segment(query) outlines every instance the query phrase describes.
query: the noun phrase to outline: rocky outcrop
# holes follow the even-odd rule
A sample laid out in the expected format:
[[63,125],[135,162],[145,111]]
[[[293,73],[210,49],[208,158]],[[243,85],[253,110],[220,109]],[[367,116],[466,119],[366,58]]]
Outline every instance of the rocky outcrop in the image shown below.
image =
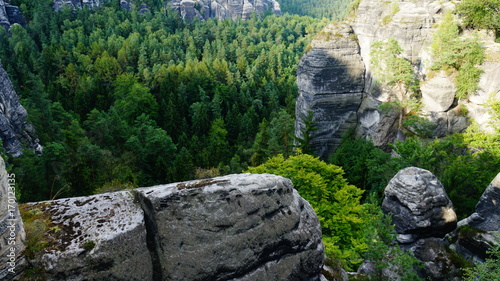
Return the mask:
[[442,185],[434,175],[426,170],[414,167],[410,167],[400,171],[389,183],[385,190],[385,198],[382,204],[382,211],[391,214],[395,229],[398,234],[397,240],[401,247],[412,251],[416,257],[423,262],[424,268],[418,273],[423,277],[433,280],[451,280],[455,277],[460,275],[460,266],[454,263],[453,254],[447,248],[445,235],[455,230],[457,223],[457,217],[454,211],[453,206]]
[[[500,83],[497,78],[500,72],[500,44],[492,42],[486,37],[484,41],[487,55],[486,62],[480,67],[484,70],[479,85],[479,90],[467,99],[456,100],[455,77],[443,72],[433,73],[429,68],[433,64],[430,48],[435,32],[446,11],[455,10],[455,2],[431,0],[404,1],[361,0],[356,15],[336,30],[330,24],[322,33],[337,36],[319,36],[313,41],[312,48],[303,55],[297,73],[297,83],[299,90],[296,115],[296,136],[301,136],[300,124],[306,110],[312,109],[320,129],[312,143],[320,157],[325,158],[336,148],[339,140],[348,128],[355,127],[356,136],[369,139],[377,146],[385,148],[396,140],[405,138],[398,125],[398,114],[393,111],[380,109],[383,103],[398,99],[396,88],[378,84],[376,75],[370,69],[370,57],[371,47],[374,42],[395,38],[403,50],[402,56],[412,64],[415,78],[420,81],[421,104],[422,108],[420,116],[434,125],[432,137],[443,137],[449,134],[464,131],[474,120],[484,131],[493,130],[489,125],[490,116],[485,106],[490,97],[500,99]],[[325,48],[335,49],[342,62],[336,68],[337,64],[332,58],[336,56],[325,52]],[[345,73],[359,75],[360,69],[364,69],[363,76],[359,79],[345,79]],[[330,93],[333,84],[337,95],[329,95],[326,102],[317,102],[318,98]],[[345,30],[352,28],[349,32],[350,43],[346,44]],[[403,132],[411,134],[416,132],[408,126]],[[344,72],[339,72],[338,68],[344,68]],[[349,93],[349,97],[338,93]],[[355,98],[350,97],[358,93]],[[338,89],[350,89],[345,91]]]
[[83,8],[84,6],[88,6],[90,10],[100,6],[105,0],[54,0],[53,7],[55,10],[59,10],[63,8],[66,4],[67,5],[73,8]]
[[38,144],[38,140],[35,136],[35,131],[31,124],[26,121],[27,116],[27,112],[24,107],[20,104],[18,95],[15,91],[8,75],[3,68],[2,64],[0,62],[0,136],[4,147],[8,153],[18,157],[22,152],[23,146],[33,149],[36,153],[41,153],[42,147]]
[[24,244],[25,234],[21,217],[18,208],[15,196],[15,175],[6,173],[4,160],[0,157],[0,280],[11,280],[20,273],[24,262],[24,258],[22,253],[25,248]]
[[11,25],[16,24],[16,23],[22,25],[22,26],[26,26],[26,21],[24,17],[17,6],[10,5],[9,2],[10,1],[0,0],[0,26],[4,27],[6,31],[9,31]]
[[326,159],[332,151],[339,145],[342,134],[355,127],[358,121],[357,112],[362,100],[364,85],[365,66],[360,55],[360,51],[356,38],[351,27],[346,24],[331,23],[311,42],[311,48],[302,58],[299,64],[297,74],[297,84],[299,88],[299,94],[296,105],[296,121],[295,128],[297,137],[301,137],[304,130],[304,121],[311,110],[314,114],[314,122],[318,124],[318,129],[315,133],[311,146],[316,149],[316,154]]
[[275,14],[281,15],[281,10],[278,1],[274,0],[234,0],[230,1],[222,0],[173,0],[167,2],[167,6],[169,6],[180,13],[181,17],[186,21],[190,22],[196,19],[201,20],[205,20],[209,18],[216,18],[220,20],[228,19],[232,19],[234,20],[240,18],[245,19],[249,19],[253,13],[262,13],[266,11],[270,11]]
[[29,204],[29,210],[39,210],[48,217],[50,229],[48,240],[55,242],[37,255],[37,259],[32,262],[42,267],[48,280],[302,280],[319,280],[324,260],[324,255],[319,222],[312,208],[294,189],[290,180],[274,175],[260,175],[242,174],[203,180],[157,186],[127,191]]
[[395,225],[395,229],[399,235],[397,240],[401,243],[412,243],[421,238],[434,237],[443,237],[448,233],[454,230],[457,224],[457,217],[454,211],[452,203],[442,185],[439,181],[433,174],[426,170],[414,167],[409,167],[398,172],[389,183],[385,190],[385,197],[382,204],[382,210],[386,213],[392,214],[392,220]]
[[476,207],[476,212],[469,217],[459,222],[460,227],[458,233],[457,241],[455,245],[457,250],[464,256],[474,261],[478,261],[483,262],[488,256],[486,252],[494,245],[500,245],[500,209],[498,205],[500,204],[500,172],[486,189],[480,199]]

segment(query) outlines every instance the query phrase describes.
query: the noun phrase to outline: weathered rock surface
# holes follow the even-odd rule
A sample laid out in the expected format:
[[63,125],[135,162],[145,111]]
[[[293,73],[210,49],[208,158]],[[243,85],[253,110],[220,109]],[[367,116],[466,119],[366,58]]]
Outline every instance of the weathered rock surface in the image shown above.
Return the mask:
[[24,17],[17,6],[9,5],[10,1],[0,0],[0,26],[3,26],[6,31],[9,31],[11,25],[16,23],[22,25],[22,26],[26,26],[26,21]]
[[382,210],[386,213],[390,213],[398,235],[397,239],[401,248],[412,251],[415,256],[424,263],[424,267],[418,271],[419,276],[433,280],[460,280],[460,265],[455,262],[457,254],[449,250],[445,235],[455,230],[457,225],[457,217],[454,211],[453,206],[442,185],[434,175],[426,170],[414,167],[410,167],[400,171],[389,183],[385,190],[385,198],[382,204]]
[[398,240],[401,242],[410,243],[422,238],[433,237],[443,237],[448,233],[454,230],[457,224],[457,217],[453,209],[453,205],[440,182],[433,174],[426,170],[414,167],[410,167],[404,169],[397,173],[389,183],[385,190],[385,197],[382,204],[382,210],[386,213],[392,214],[393,223],[395,224],[395,229],[400,236]]
[[56,10],[60,10],[61,9],[66,5],[68,5],[73,8],[83,8],[83,6],[88,6],[90,10],[100,6],[105,0],[54,0],[53,8]]
[[42,149],[35,137],[35,131],[31,124],[26,121],[27,113],[24,107],[20,104],[18,95],[15,91],[8,75],[3,68],[2,64],[0,62],[0,136],[6,151],[14,156],[19,156],[22,152],[23,145],[24,145],[32,149],[38,153],[41,153]]
[[273,175],[256,175],[244,174],[216,178],[209,180],[138,189],[138,197],[144,208],[154,244],[155,254],[158,260],[155,269],[155,277],[164,280],[312,280],[319,277],[324,258],[320,227],[316,215],[308,203],[299,196],[289,180]]
[[22,252],[25,248],[24,246],[25,234],[22,221],[15,198],[15,189],[13,186],[15,182],[15,175],[6,173],[4,160],[0,156],[0,280],[10,280],[20,273],[24,260]]
[[497,235],[500,235],[500,172],[486,189],[480,199],[476,207],[476,212],[469,217],[459,222],[458,240],[455,245],[457,250],[464,256],[473,260],[483,262],[488,256],[486,253],[492,246],[500,244],[500,240]]
[[167,1],[167,5],[169,5],[175,10],[179,12],[182,18],[186,21],[193,21],[194,19],[205,20],[209,18],[216,18],[220,20],[229,19],[235,20],[236,18],[249,19],[254,12],[259,13],[266,11],[270,11],[281,16],[281,10],[278,1],[274,0],[234,0],[230,1],[224,0],[173,0],[171,1]]
[[311,50],[304,55],[299,64],[297,74],[297,84],[299,88],[299,94],[296,105],[296,121],[295,128],[297,137],[302,137],[304,122],[309,111],[314,112],[314,120],[318,125],[318,129],[315,133],[314,140],[311,145],[316,149],[316,154],[323,158],[327,158],[332,151],[340,144],[340,140],[343,134],[357,125],[358,119],[356,113],[361,103],[364,81],[365,68],[359,52],[359,47],[352,29],[347,24],[331,23],[311,43]]
[[273,175],[240,174],[198,181],[171,184],[98,195],[27,204],[22,206],[23,210],[43,213],[48,219],[50,244],[30,262],[43,268],[46,280],[319,280],[324,260],[324,254],[319,221],[310,205],[300,197],[288,179]]
[[43,268],[48,280],[151,280],[152,274],[152,265],[151,256],[148,250],[143,210],[134,199],[134,195],[128,191],[121,192],[35,203],[29,205],[29,210],[39,210],[48,215],[51,227],[59,230],[51,234],[53,242],[38,259],[37,264]]

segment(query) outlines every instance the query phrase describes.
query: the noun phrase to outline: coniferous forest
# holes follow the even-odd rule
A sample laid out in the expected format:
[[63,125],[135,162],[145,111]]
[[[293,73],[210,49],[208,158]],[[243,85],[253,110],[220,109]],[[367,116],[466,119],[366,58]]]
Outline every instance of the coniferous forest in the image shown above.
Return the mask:
[[[109,1],[94,10],[65,8],[55,13],[51,0],[12,0],[10,4],[19,6],[28,23],[26,27],[14,24],[8,33],[0,27],[0,60],[11,79],[43,148],[41,156],[27,148],[19,158],[3,155],[10,171],[16,174],[20,202],[49,200],[249,171],[256,173],[271,172],[290,178],[301,195],[311,203],[320,219],[327,256],[338,260],[344,268],[354,271],[367,256],[380,263],[380,272],[388,264],[382,261],[391,247],[395,257],[405,257],[401,249],[392,246],[395,234],[389,218],[382,214],[379,208],[387,182],[402,168],[412,166],[428,169],[440,179],[456,208],[459,219],[470,215],[484,189],[497,173],[500,166],[500,102],[492,101],[490,107],[494,129],[493,134],[485,134],[471,126],[466,132],[432,140],[413,137],[390,146],[400,157],[393,157],[367,140],[345,136],[341,145],[326,163],[310,155],[307,140],[296,140],[294,131],[297,65],[313,37],[332,19],[343,19],[351,1],[309,1],[285,0],[280,2],[284,15],[256,14],[249,20],[214,20],[184,22],[176,12],[163,6],[163,1],[145,1],[150,11],[142,14],[136,5],[129,11],[120,7],[119,1]],[[416,259],[400,260],[401,269],[411,273]],[[310,130],[314,130],[311,117]]]
[[11,37],[1,30],[0,57],[15,86],[43,147],[43,155],[36,156],[26,149],[22,157],[12,160],[14,172],[18,175],[22,202],[80,195],[126,187],[144,186],[223,174],[240,172],[251,164],[260,164],[271,155],[291,153],[293,146],[294,103],[296,94],[295,73],[298,62],[310,39],[325,23],[309,17],[268,15],[264,17],[256,16],[247,21],[211,20],[204,22],[184,23],[175,12],[151,3],[150,13],[140,14],[135,8],[130,12],[120,8],[117,1],[111,1],[96,10],[84,9],[53,11],[50,0],[38,1],[12,1],[19,6],[30,24],[26,28],[16,25],[11,28]]

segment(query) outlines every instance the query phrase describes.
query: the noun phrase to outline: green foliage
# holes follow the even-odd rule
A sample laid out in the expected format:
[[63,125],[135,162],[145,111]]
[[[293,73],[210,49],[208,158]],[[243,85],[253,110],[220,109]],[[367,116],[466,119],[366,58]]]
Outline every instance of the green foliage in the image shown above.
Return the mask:
[[490,29],[500,29],[500,0],[465,0],[461,1],[457,7],[457,12],[462,15],[464,19],[463,24],[468,27]]
[[471,151],[468,147],[468,143],[462,135],[455,135],[443,140],[436,139],[429,141],[422,140],[417,138],[410,138],[403,142],[397,142],[393,149],[402,157],[397,159],[404,166],[416,166],[430,171],[441,181],[453,203],[459,219],[465,218],[475,211],[475,206],[485,189],[498,172],[498,168],[500,165],[500,157],[488,150],[477,152]]
[[349,9],[350,4],[354,0],[336,0],[330,1],[324,0],[316,1],[294,0],[284,0],[280,2],[280,7],[282,12],[286,13],[295,14],[303,16],[309,16],[317,18],[326,18],[329,20],[340,21],[344,19]]
[[[390,215],[385,215],[378,209],[372,207],[371,210],[372,219],[365,229],[368,243],[368,250],[365,255],[366,259],[374,263],[376,271],[373,276],[369,276],[370,280],[402,280],[409,281],[424,280],[417,275],[417,268],[420,268],[424,265],[409,251],[402,250],[396,242],[397,233],[394,229]],[[392,278],[383,275],[384,269],[393,272],[396,277]]]
[[444,70],[457,73],[456,78],[457,91],[456,96],[459,98],[465,98],[469,95],[477,90],[480,76],[482,72],[477,66],[483,62],[485,58],[484,52],[484,48],[476,37],[470,38],[461,38],[457,23],[453,20],[453,15],[449,11],[445,16],[434,37],[431,47],[434,62],[431,68],[434,70]]
[[298,192],[312,205],[318,216],[322,227],[323,239],[327,256],[343,261],[347,269],[353,269],[363,261],[362,255],[367,249],[366,243],[363,233],[364,222],[369,219],[366,212],[366,207],[359,202],[364,191],[348,183],[340,167],[326,163],[310,155],[304,154],[299,154],[286,159],[281,155],[272,158],[262,165],[249,168],[250,173],[270,173],[280,175],[291,179]]
[[490,256],[490,258],[487,258],[485,262],[476,264],[476,267],[470,268],[465,268],[465,281],[496,281],[500,280],[500,246],[496,245],[496,246],[489,250],[488,253]]
[[368,140],[346,136],[342,140],[341,144],[329,158],[329,162],[335,165],[342,167],[350,184],[367,191],[365,194],[365,199],[378,205],[382,202],[384,190],[390,180],[402,166],[391,157],[390,153],[387,153],[376,147]]
[[[388,107],[399,112],[399,129],[403,128],[405,117],[414,115],[420,110],[420,105],[415,95],[418,91],[418,84],[413,72],[413,68],[410,62],[401,56],[403,51],[396,39],[390,37],[386,42],[382,41],[374,42],[371,47],[371,59],[370,63],[373,69],[373,72],[379,81],[384,84],[395,88],[397,95],[395,100],[390,100],[387,106]],[[413,132],[416,133],[421,131],[413,129]],[[419,128],[419,126],[415,126],[414,128]],[[407,128],[411,131],[411,128]]]
[[[94,10],[84,9],[53,11],[50,1],[16,0],[15,5],[21,5],[29,22],[28,27],[12,26],[12,36],[0,34],[0,59],[8,72],[44,148],[44,153],[41,157],[27,151],[20,158],[10,160],[19,179],[22,201],[38,201],[63,196],[86,195],[99,191],[193,179],[197,168],[209,170],[214,167],[221,173],[241,171],[252,162],[252,154],[264,151],[257,164],[279,153],[290,155],[293,148],[294,101],[297,91],[295,72],[300,56],[314,34],[326,23],[311,18],[287,15],[255,17],[245,21],[220,21],[211,19],[203,22],[185,24],[175,11],[164,9],[161,1],[149,1],[151,13],[143,15],[121,9],[116,1],[107,1]],[[258,141],[259,125],[264,119],[269,121],[267,141]]]

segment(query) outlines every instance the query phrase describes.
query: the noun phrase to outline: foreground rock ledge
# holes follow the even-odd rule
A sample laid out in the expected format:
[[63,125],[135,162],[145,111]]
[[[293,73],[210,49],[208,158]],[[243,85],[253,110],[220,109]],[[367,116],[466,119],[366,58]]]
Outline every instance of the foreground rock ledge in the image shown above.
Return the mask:
[[185,183],[138,189],[138,197],[145,211],[150,234],[153,240],[156,258],[155,279],[172,280],[307,280],[319,277],[324,255],[319,222],[313,210],[307,202],[299,196],[289,180],[275,175],[259,175],[243,174]]
[[58,244],[38,255],[36,263],[41,264],[48,280],[318,280],[324,261],[324,254],[319,222],[312,208],[294,189],[290,180],[274,175],[239,174],[210,179],[150,187],[127,191],[29,204],[29,209],[38,208],[48,215],[52,226],[58,226]]

